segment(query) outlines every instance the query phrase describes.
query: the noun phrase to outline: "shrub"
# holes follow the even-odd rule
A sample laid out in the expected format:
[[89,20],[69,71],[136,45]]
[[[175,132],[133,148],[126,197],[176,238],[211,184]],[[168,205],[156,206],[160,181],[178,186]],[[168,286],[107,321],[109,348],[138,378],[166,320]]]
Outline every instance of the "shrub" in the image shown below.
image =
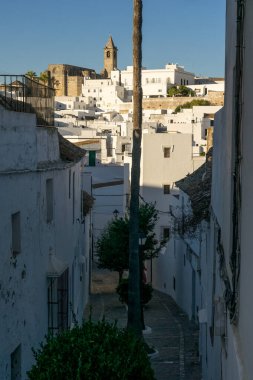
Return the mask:
[[143,342],[136,339],[132,333],[124,329],[120,329],[114,324],[110,324],[104,321],[96,323],[90,321],[83,324],[81,327],[77,326],[70,330],[67,330],[55,337],[48,336],[37,352],[34,352],[36,363],[28,373],[29,380],[135,380],[154,380],[154,376]]
[[187,102],[183,104],[176,107],[174,112],[177,113],[181,111],[181,109],[189,109],[193,107],[194,106],[207,106],[211,105],[211,102],[203,99],[195,99],[190,102]]
[[[116,291],[119,295],[119,298],[120,302],[128,304],[128,279],[123,279],[118,286],[117,285]],[[151,300],[152,296],[153,289],[151,284],[142,284],[142,295],[141,300],[143,305],[148,303]]]

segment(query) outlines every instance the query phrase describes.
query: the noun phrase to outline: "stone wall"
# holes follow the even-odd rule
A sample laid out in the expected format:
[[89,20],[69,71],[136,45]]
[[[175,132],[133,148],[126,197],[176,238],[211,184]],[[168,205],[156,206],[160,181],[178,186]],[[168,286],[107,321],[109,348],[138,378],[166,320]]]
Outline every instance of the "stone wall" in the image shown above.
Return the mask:
[[55,88],[55,96],[80,96],[81,92],[81,88],[82,82],[84,77],[96,78],[96,74],[95,70],[71,65],[63,64],[48,64],[48,71],[50,75],[53,87]]
[[83,77],[77,76],[69,76],[67,79],[67,92],[68,96],[80,96],[82,92]]
[[[211,102],[211,105],[219,106],[223,106],[224,102],[224,92],[215,92],[209,91],[209,94],[204,97],[179,97],[157,98],[153,98],[143,99],[143,109],[174,109],[178,106],[191,101],[195,99],[199,100],[201,99],[206,100]],[[120,112],[125,113],[130,111],[133,107],[132,101],[128,103],[124,103],[119,106]]]

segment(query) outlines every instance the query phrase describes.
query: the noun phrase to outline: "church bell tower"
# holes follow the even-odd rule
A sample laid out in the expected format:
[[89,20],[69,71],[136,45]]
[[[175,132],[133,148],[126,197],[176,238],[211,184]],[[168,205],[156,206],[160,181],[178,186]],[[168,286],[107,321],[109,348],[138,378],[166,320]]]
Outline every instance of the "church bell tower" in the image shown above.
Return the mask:
[[110,36],[104,48],[104,63],[103,76],[106,78],[110,78],[111,76],[111,71],[117,68],[117,48],[114,44],[112,37]]

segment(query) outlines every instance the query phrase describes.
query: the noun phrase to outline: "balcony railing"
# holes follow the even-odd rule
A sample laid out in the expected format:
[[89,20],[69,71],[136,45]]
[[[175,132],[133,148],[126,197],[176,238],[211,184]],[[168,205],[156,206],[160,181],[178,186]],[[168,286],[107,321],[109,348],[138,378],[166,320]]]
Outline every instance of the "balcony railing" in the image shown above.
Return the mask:
[[18,112],[35,113],[37,120],[37,125],[48,126],[54,126],[54,89],[45,85],[38,81],[31,79],[24,75],[0,75],[0,104],[4,106],[7,109]]

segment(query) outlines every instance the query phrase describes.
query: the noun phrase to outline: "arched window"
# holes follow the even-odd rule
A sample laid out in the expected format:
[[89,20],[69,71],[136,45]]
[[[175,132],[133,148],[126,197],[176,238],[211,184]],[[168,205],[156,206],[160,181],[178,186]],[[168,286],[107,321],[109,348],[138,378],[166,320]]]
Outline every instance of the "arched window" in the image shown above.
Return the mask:
[[106,56],[107,54],[107,58],[110,58],[110,51],[107,51]]

